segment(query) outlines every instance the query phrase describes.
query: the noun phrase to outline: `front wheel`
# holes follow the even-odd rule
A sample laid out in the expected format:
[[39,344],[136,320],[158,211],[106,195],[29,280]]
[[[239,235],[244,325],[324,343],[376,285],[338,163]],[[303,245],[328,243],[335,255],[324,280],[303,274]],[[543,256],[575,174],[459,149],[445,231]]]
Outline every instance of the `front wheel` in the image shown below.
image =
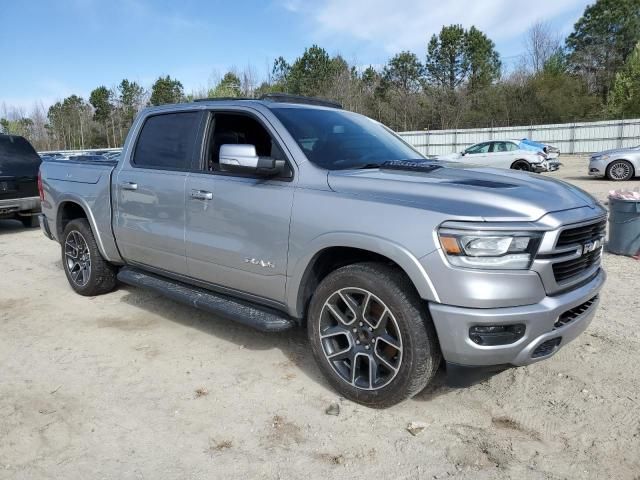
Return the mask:
[[606,170],[606,174],[609,179],[615,181],[624,181],[629,180],[633,177],[634,173],[633,165],[629,162],[625,160],[616,160],[609,164]]
[[512,164],[511,169],[523,171],[532,171],[530,164],[526,161],[524,160],[518,160]]
[[87,219],[81,218],[69,222],[63,232],[62,245],[62,262],[68,280],[72,288],[79,294],[85,296],[92,296],[110,292],[116,285],[116,268],[105,260],[101,255]]
[[319,285],[311,301],[308,317],[308,334],[314,355],[322,371],[334,388],[346,398],[370,407],[383,408],[399,403],[421,391],[433,377],[440,363],[441,356],[434,327],[426,307],[405,275],[398,269],[377,263],[361,263],[343,267],[329,274]]

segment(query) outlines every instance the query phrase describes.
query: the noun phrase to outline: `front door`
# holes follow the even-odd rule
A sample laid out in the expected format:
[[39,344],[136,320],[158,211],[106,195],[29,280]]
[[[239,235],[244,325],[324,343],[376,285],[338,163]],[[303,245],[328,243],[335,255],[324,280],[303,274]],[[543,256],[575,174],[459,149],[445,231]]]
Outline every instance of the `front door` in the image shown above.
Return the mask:
[[114,183],[116,198],[114,229],[119,249],[126,261],[146,265],[177,274],[187,274],[185,251],[185,187],[194,151],[200,123],[201,112],[192,111],[154,115],[145,121],[131,157],[123,160],[122,168],[117,173]]
[[274,139],[274,133],[257,117],[239,112],[211,113],[208,141],[202,158],[200,172],[192,172],[186,183],[186,252],[189,277],[226,289],[231,293],[246,294],[284,304],[290,220],[294,191],[294,182],[291,168],[281,178],[269,178],[224,172],[219,169],[218,155],[222,144],[253,144],[259,156],[269,156],[286,160],[282,150]]

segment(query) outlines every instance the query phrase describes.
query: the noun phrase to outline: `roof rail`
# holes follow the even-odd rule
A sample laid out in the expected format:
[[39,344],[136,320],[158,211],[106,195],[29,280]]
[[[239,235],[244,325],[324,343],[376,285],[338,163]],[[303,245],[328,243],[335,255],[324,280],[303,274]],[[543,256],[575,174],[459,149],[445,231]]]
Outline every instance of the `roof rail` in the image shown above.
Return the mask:
[[203,98],[193,99],[193,102],[199,102],[220,101],[241,100],[255,100],[255,98],[241,97],[213,97],[209,98]]
[[260,97],[260,100],[279,102],[293,103],[315,105],[342,109],[343,108],[341,103],[327,99],[282,93],[272,93],[268,94],[265,94]]

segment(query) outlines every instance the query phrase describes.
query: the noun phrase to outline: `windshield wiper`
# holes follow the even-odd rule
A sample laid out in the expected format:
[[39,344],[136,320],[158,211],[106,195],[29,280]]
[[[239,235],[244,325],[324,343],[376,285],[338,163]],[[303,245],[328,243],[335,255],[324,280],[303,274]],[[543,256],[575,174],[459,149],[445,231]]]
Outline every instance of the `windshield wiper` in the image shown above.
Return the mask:
[[359,169],[372,169],[379,168],[384,164],[380,163],[370,163],[355,167],[352,168]]

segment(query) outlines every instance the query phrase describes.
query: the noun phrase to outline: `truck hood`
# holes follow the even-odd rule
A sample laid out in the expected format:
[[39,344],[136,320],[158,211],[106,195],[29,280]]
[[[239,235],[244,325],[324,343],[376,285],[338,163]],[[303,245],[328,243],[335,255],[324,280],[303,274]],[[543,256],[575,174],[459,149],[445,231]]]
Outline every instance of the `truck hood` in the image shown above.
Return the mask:
[[429,171],[404,170],[379,168],[375,169],[329,171],[328,182],[331,189],[339,193],[370,196],[392,202],[400,202],[447,215],[450,219],[485,221],[534,221],[551,212],[586,207],[596,208],[597,202],[591,195],[572,185],[536,174],[480,167],[455,167],[445,166]]

